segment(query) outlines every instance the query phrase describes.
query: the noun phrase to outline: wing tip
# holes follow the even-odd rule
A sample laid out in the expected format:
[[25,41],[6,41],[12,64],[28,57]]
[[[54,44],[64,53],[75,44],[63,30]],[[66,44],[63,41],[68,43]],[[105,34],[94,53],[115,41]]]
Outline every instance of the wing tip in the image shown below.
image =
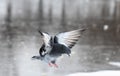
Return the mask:
[[39,30],[38,31],[43,37],[43,33]]
[[79,30],[82,32],[83,32],[87,30],[88,30],[88,28],[84,28]]

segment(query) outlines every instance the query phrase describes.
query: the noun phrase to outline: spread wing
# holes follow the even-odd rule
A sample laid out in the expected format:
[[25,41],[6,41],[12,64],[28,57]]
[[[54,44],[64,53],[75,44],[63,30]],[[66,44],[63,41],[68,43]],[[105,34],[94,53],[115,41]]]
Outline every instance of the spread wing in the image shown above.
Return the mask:
[[79,30],[75,30],[67,32],[61,33],[55,36],[55,42],[57,42],[66,46],[70,48],[72,48],[76,43],[80,37],[82,32],[86,30],[84,29],[77,29]]
[[45,45],[46,46],[50,46],[52,44],[50,42],[52,37],[48,34],[40,31],[38,32],[41,34],[43,41]]

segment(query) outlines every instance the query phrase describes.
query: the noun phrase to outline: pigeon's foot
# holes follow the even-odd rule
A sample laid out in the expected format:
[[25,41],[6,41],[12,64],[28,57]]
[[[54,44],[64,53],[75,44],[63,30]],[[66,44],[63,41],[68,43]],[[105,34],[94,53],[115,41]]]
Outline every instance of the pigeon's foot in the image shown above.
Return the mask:
[[54,67],[58,68],[58,65],[57,64],[53,64]]
[[51,67],[55,66],[53,67],[58,68],[58,65],[57,64],[49,63],[47,64]]

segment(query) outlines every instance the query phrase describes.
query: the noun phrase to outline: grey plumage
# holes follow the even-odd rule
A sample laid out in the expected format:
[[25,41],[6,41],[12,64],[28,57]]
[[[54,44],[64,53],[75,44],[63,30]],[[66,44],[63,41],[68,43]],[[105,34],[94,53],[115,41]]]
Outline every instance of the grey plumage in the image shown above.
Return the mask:
[[34,56],[31,58],[33,58],[45,61],[45,62],[55,64],[56,59],[62,55],[63,54],[68,54],[66,55],[70,56],[71,50],[70,50],[76,43],[79,39],[81,35],[82,32],[86,30],[84,29],[77,29],[79,30],[75,30],[71,31],[58,34],[57,35],[53,37],[51,36],[47,33],[41,32],[39,30],[39,32],[41,35],[43,40],[43,44],[39,51],[40,56]]

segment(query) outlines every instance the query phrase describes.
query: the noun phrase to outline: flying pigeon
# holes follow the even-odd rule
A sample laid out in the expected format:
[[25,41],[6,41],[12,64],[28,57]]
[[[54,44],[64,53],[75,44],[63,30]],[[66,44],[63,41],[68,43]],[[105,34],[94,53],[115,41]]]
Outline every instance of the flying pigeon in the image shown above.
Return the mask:
[[69,57],[71,53],[71,49],[76,43],[79,39],[81,35],[82,32],[86,30],[87,29],[77,29],[79,30],[75,30],[67,32],[60,33],[54,36],[52,36],[47,33],[39,31],[40,35],[41,34],[43,41],[43,43],[39,51],[39,54],[41,55],[37,56],[33,56],[32,59],[36,59],[44,61],[48,63],[50,67],[51,66],[58,67],[58,65],[56,63],[57,58],[61,56],[63,54],[67,54]]

